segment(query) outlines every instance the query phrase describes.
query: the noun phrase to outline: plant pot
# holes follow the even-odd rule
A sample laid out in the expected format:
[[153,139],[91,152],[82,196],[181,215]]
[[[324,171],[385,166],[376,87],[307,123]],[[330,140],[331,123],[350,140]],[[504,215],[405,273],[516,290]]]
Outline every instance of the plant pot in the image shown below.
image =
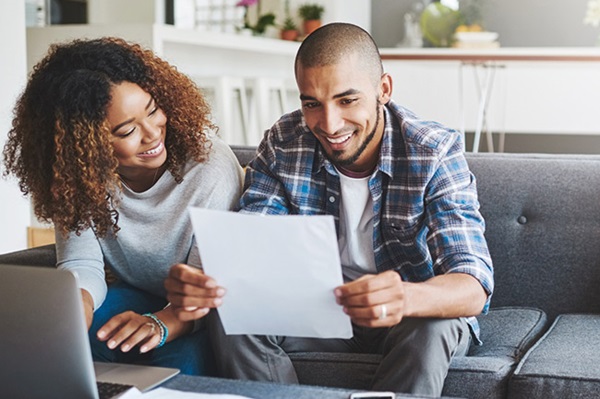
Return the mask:
[[318,20],[306,20],[303,22],[304,34],[308,35],[321,26],[321,21],[320,19]]
[[294,29],[295,30],[282,30],[281,33],[281,39],[291,41],[296,41],[299,35],[299,31]]
[[253,30],[248,28],[241,28],[236,32],[240,35],[245,36],[253,36]]

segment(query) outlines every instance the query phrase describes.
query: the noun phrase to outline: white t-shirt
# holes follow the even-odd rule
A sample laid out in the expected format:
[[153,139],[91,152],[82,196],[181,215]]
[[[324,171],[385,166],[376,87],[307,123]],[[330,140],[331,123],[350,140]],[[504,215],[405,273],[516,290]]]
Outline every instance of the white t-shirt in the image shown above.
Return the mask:
[[373,244],[373,221],[374,217],[373,202],[368,183],[370,176],[362,178],[352,178],[338,171],[340,176],[341,192],[341,200],[339,220],[339,226],[340,232],[338,242],[344,278],[348,281],[354,280],[365,274],[373,274],[377,273],[374,255]]

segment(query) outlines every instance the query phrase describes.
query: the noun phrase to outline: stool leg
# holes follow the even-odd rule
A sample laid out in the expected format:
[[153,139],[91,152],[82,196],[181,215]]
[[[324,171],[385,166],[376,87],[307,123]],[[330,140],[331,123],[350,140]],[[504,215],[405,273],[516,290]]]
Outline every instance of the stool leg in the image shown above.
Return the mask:
[[[248,110],[248,100],[246,92],[246,87],[242,78],[221,77],[220,79],[223,99],[220,104],[223,109],[221,123],[223,126],[223,130],[228,129],[224,133],[223,137],[228,137],[227,144],[235,144],[242,145],[247,144],[247,138],[249,133]],[[241,124],[241,128],[238,132],[234,123],[234,107],[237,109]],[[235,95],[236,99],[232,99]]]
[[280,114],[282,115],[288,111],[287,101],[286,96],[286,89],[283,83],[282,83],[277,86],[276,90],[276,94],[277,94],[280,106]]
[[249,114],[248,97],[246,92],[245,85],[238,87],[239,96],[238,99],[238,103],[240,112],[240,116],[242,127],[242,144],[248,145],[250,140],[250,131]]
[[270,127],[269,124],[270,97],[269,88],[267,82],[263,79],[257,79],[257,91],[258,99],[257,103],[258,107],[258,113],[259,129],[260,135],[259,139],[262,138],[264,131]]
[[218,122],[220,135],[227,144],[235,144],[235,140],[236,136],[233,130],[233,126],[232,99],[231,86],[226,78],[219,79],[215,89],[216,95],[216,103],[218,107]]

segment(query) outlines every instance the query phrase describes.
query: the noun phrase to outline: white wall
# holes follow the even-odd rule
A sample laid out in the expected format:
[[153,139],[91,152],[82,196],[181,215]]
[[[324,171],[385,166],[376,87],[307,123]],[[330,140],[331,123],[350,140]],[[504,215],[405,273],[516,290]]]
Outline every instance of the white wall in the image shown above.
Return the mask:
[[107,24],[130,23],[159,23],[164,21],[164,15],[165,5],[163,0],[88,0],[88,24]]
[[[325,23],[334,22],[347,22],[355,24],[370,32],[371,32],[371,0],[323,0],[322,4],[325,6],[324,21]],[[376,3],[379,0],[375,0]]]
[[[5,0],[0,2],[0,25],[2,29],[2,35],[0,35],[0,64],[2,68],[0,75],[0,146],[3,148],[6,141],[7,133],[10,128],[14,103],[17,97],[22,90],[26,80],[26,60],[25,9],[24,2],[20,0]],[[30,223],[30,214],[29,201],[23,198],[14,179],[2,179],[0,181],[0,253],[26,248],[27,242],[26,228]]]

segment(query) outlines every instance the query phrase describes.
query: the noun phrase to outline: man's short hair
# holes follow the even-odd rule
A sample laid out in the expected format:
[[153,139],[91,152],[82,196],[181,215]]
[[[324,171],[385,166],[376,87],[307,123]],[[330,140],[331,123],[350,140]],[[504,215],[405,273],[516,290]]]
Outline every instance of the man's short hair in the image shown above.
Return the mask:
[[298,50],[295,61],[295,72],[297,77],[298,68],[301,66],[306,68],[333,65],[339,63],[342,58],[353,54],[357,55],[366,72],[370,74],[374,82],[378,82],[383,72],[383,68],[379,51],[376,44],[370,34],[363,29],[355,25],[347,23],[330,23],[319,28],[306,37]]

